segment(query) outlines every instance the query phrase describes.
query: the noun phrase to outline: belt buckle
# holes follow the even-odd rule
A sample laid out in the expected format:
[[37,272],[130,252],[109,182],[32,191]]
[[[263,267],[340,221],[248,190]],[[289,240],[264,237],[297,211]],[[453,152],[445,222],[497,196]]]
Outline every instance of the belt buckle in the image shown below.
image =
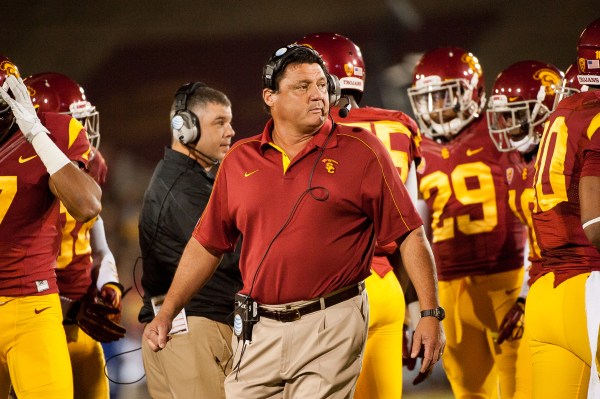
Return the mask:
[[296,321],[300,319],[302,315],[301,314],[299,308],[293,308],[295,309],[291,309],[286,312],[289,318],[289,321]]

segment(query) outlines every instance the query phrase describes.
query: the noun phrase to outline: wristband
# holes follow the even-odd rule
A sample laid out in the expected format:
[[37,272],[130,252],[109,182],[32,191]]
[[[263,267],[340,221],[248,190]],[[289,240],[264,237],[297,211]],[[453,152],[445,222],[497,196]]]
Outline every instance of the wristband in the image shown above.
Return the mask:
[[55,144],[46,133],[39,133],[32,139],[31,143],[39,157],[46,167],[49,174],[52,175],[63,167],[71,162],[68,158]]
[[110,282],[105,284],[104,285],[104,286],[111,287],[114,289],[118,290],[120,293],[123,297],[124,289],[123,285],[118,282]]
[[584,229],[593,224],[600,222],[600,216],[585,222],[582,226],[583,230]]

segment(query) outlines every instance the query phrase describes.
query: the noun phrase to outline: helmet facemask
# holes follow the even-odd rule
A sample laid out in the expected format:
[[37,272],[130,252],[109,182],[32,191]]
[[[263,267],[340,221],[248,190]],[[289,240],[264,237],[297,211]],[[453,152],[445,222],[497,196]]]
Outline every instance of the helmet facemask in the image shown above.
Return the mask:
[[503,95],[494,95],[490,98],[486,114],[490,135],[498,150],[502,152],[507,152],[516,150],[522,153],[527,153],[533,150],[538,144],[540,140],[541,130],[541,126],[547,119],[551,112],[543,102],[546,95],[545,87],[541,85],[536,100],[527,100],[512,102],[508,102],[507,96]]
[[[87,101],[77,101],[69,105],[70,112],[67,112],[74,118],[80,121],[86,130],[88,139],[92,147],[96,150],[98,149],[100,143],[99,120],[99,113],[91,103]],[[96,154],[94,150],[91,155]]]
[[560,86],[555,89],[556,94],[553,106],[553,110],[557,108],[559,102],[568,97],[572,96],[574,94],[579,93],[582,91],[578,89],[573,87],[569,87],[568,88],[566,79],[565,78]]
[[478,77],[475,73],[470,82],[465,79],[450,79],[442,82],[440,76],[428,76],[417,81],[414,87],[408,89],[408,93],[414,113],[424,134],[431,138],[442,137],[449,139],[456,135],[478,115],[485,98],[478,104],[474,99],[473,92],[477,89]]
[[553,111],[556,109],[560,101],[577,93],[581,92],[582,87],[579,83],[577,77],[578,71],[578,67],[577,63],[572,63],[566,70],[563,78],[561,84],[556,86],[555,91],[555,98],[552,110]]

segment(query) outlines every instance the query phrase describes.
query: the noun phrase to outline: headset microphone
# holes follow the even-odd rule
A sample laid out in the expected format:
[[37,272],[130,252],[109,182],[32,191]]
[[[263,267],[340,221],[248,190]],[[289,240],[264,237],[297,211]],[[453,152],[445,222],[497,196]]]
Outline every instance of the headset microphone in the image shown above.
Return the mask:
[[207,155],[200,151],[196,148],[181,141],[180,141],[183,145],[191,151],[195,153],[200,155],[206,159],[208,159],[213,165],[217,165],[219,162],[219,160],[215,158],[213,158]]
[[351,111],[352,106],[350,102],[349,101],[346,105],[339,109],[338,115],[342,118],[346,118],[348,116],[350,109]]

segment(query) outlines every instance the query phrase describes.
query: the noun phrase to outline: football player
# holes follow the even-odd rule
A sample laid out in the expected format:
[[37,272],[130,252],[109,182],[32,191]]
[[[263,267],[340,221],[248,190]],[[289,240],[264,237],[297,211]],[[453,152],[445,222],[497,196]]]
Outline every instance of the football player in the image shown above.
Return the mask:
[[[335,121],[341,124],[361,127],[378,136],[387,148],[404,183],[411,178],[408,186],[415,202],[417,197],[415,164],[420,158],[419,144],[421,139],[419,130],[415,121],[402,112],[370,107],[358,108],[364,89],[366,72],[364,60],[360,48],[348,38],[335,33],[316,33],[304,37],[298,43],[310,46],[320,54],[324,61],[329,73],[339,78],[342,98],[339,108],[332,108],[331,113]],[[365,281],[369,297],[370,311],[368,336],[363,359],[363,365],[356,387],[355,398],[396,398],[402,395],[402,372],[403,358],[408,361],[410,349],[403,350],[403,338],[408,349],[408,341],[404,338],[405,300],[402,288],[386,255],[393,255],[397,248],[394,244],[390,248],[378,246],[371,266],[372,274]],[[418,302],[413,288],[409,301],[414,302],[418,311]],[[400,261],[394,266],[406,275]],[[417,311],[417,317],[413,317],[414,325],[419,319]]]
[[80,122],[70,116],[52,113],[37,114],[16,66],[4,56],[0,57],[0,195],[0,397],[7,397],[11,380],[19,399],[73,397],[72,376],[55,273],[56,260],[59,250],[58,223],[61,203],[78,222],[85,222],[97,216],[101,208],[101,191],[99,186],[83,169],[87,167],[91,148],[84,129]]
[[550,117],[541,139],[535,165],[533,224],[542,254],[542,272],[534,277],[527,300],[525,317],[533,367],[533,398],[600,398],[600,382],[597,366],[600,361],[598,353],[598,332],[600,325],[600,207],[600,89],[600,19],[596,19],[581,33],[577,48],[578,83],[582,86],[581,91],[561,101]]
[[424,137],[421,146],[422,160],[417,171],[420,194],[426,205],[425,217],[430,219],[433,249],[436,261],[439,283],[440,303],[447,310],[444,325],[447,341],[443,365],[456,398],[477,397],[498,398],[499,384],[502,397],[513,397],[515,390],[515,370],[518,342],[506,342],[501,348],[494,340],[498,333],[501,321],[518,298],[523,277],[523,228],[508,207],[508,194],[505,173],[508,163],[507,155],[497,151],[489,136],[486,120],[480,116],[485,103],[483,71],[478,59],[471,53],[459,47],[443,47],[426,52],[415,65],[412,86],[408,91],[410,101]]
[[[120,319],[122,290],[117,271],[114,257],[107,244],[102,220],[100,216],[84,223],[76,221],[61,202],[59,219],[62,237],[56,272],[64,318],[64,324],[73,371],[74,390],[76,398],[109,399],[109,383],[104,371],[105,360],[103,350],[99,341],[105,342],[120,338],[121,333],[112,338],[103,336],[105,326]],[[93,155],[89,162],[88,171],[100,185],[105,182],[107,167],[103,157],[97,149],[100,139],[98,110],[87,100],[83,87],[63,74],[48,72],[33,75],[24,79],[37,112],[53,112],[70,115],[80,121],[86,128],[89,140],[93,147]],[[87,305],[98,302],[114,309],[104,316],[99,314],[95,316],[90,313]],[[98,326],[90,327],[82,317],[91,317],[90,324],[97,320]]]
[[531,212],[533,201],[533,188],[534,164],[541,134],[555,102],[555,97],[563,75],[561,71],[553,65],[534,60],[528,60],[513,64],[499,74],[496,78],[486,112],[490,134],[499,151],[508,152],[511,164],[505,171],[509,190],[509,207],[527,229],[528,237],[528,272],[517,300],[502,320],[496,342],[500,345],[506,340],[510,341],[519,340],[519,348],[516,377],[516,390],[513,398],[531,398],[531,364],[527,340],[522,340],[524,329],[523,321],[526,297],[528,292],[530,276],[537,276],[541,270],[541,254],[532,224]]

